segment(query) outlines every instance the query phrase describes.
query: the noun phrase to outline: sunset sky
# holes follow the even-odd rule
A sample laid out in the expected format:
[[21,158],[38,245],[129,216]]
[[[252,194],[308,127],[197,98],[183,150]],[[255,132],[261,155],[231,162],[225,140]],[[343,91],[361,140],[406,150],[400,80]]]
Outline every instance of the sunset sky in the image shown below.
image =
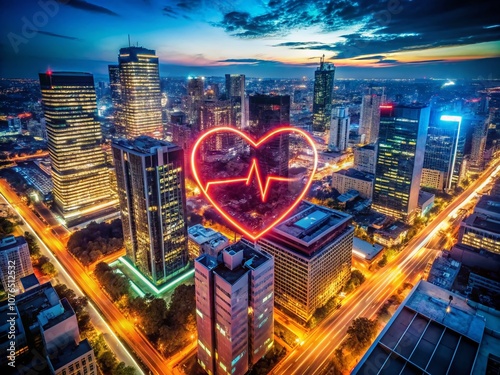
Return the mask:
[[311,76],[321,54],[338,67],[338,77],[369,78],[431,77],[446,78],[500,78],[500,1],[404,0],[373,1],[297,0],[179,0],[175,1],[141,0],[122,1],[100,0],[36,0],[4,1],[0,15],[1,45],[0,77],[33,77],[45,69],[89,71],[97,75],[106,74],[107,64],[116,63],[119,48],[129,45],[127,35],[130,34],[132,43],[156,50],[160,60],[162,76],[203,75],[221,75],[225,73],[242,73],[255,77],[290,77]]

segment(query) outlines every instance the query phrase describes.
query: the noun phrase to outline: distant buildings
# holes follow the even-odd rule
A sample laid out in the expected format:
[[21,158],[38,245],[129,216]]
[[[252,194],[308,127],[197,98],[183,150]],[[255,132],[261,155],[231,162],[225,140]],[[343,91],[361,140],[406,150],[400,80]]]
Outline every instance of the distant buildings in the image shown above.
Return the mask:
[[186,209],[184,178],[184,153],[181,148],[173,144],[144,136],[131,140],[117,139],[112,143],[124,237],[124,243],[128,257],[142,273],[157,287],[162,285],[185,269],[188,263]]
[[20,236],[16,237],[10,235],[0,239],[0,278],[3,286],[3,290],[10,294],[17,294],[23,291],[23,288],[20,279],[33,273],[33,270],[28,245],[24,237]]
[[306,323],[312,316],[315,310],[323,305],[340,291],[350,278],[354,229],[350,224],[351,216],[345,213],[333,210],[304,201],[298,207],[291,216],[262,237],[257,242],[258,246],[275,257],[275,303],[280,309]]
[[[16,321],[16,367],[21,368],[26,372],[49,373],[54,375],[73,374],[81,374],[94,375],[98,374],[94,352],[87,339],[81,340],[76,314],[66,299],[60,299],[55,290],[49,282],[41,285],[37,282],[25,292],[16,297],[15,310],[17,316]],[[7,337],[8,327],[7,313],[10,307],[5,300],[0,305],[0,316],[5,317],[0,326],[0,337]],[[0,350],[6,354],[10,340],[0,341]],[[1,355],[0,364],[7,368],[6,355]]]
[[274,262],[270,255],[258,250],[251,244],[239,242],[225,248],[216,258],[205,253],[195,260],[196,313],[198,336],[198,362],[208,374],[226,374],[243,375],[261,358],[265,355],[274,343]]
[[245,75],[241,74],[225,74],[225,81],[226,95],[231,104],[232,113],[234,113],[231,125],[240,128],[244,128],[247,126],[248,118],[248,101],[246,95],[246,82]]
[[329,132],[328,150],[338,152],[345,152],[348,147],[348,143],[350,122],[350,118],[348,112],[348,108],[344,107],[337,107],[333,108]]
[[[257,139],[274,129],[290,124],[290,96],[253,95],[249,97],[249,130]],[[284,177],[288,177],[289,151],[289,134],[281,134],[274,139],[268,142],[256,151],[260,166],[266,175],[271,174]]]
[[389,104],[381,106],[380,128],[372,208],[381,213],[412,223],[415,216],[418,202],[418,196],[421,179],[426,139],[430,114],[429,107],[420,104],[402,105]]
[[376,143],[378,138],[380,119],[380,105],[384,103],[385,99],[384,92],[384,88],[378,87],[371,87],[365,95],[363,95],[360,113],[360,122],[358,132],[362,144]]
[[125,136],[129,138],[134,138],[146,134],[150,135],[155,132],[162,131],[161,97],[159,71],[159,60],[155,53],[155,51],[141,47],[127,47],[120,49],[119,58],[119,66],[122,108],[121,116],[124,126]]
[[82,221],[84,217],[89,217],[98,211],[112,208],[116,203],[111,197],[109,174],[105,161],[105,156],[100,146],[102,136],[100,124],[97,120],[97,112],[96,99],[93,76],[88,73],[66,72],[49,72],[39,74],[42,95],[42,99],[48,139],[48,147],[51,160],[53,185],[54,205],[68,225]]
[[[498,348],[498,337],[492,342],[484,342],[493,325],[489,329],[485,329],[487,321],[484,317],[486,313],[470,306],[465,298],[422,280],[416,285],[368,350],[353,371],[352,375],[377,374],[423,373],[431,375],[451,374],[458,375],[483,374],[493,373],[494,369],[498,370],[499,361],[494,348]],[[490,316],[487,320],[497,318]]]
[[332,110],[332,105],[334,86],[335,67],[331,64],[325,64],[324,55],[320,61],[320,66],[316,69],[315,74],[313,101],[313,131],[315,132],[324,133],[330,126],[330,122]]
[[458,178],[454,173],[460,169],[456,167],[458,146],[462,117],[458,116],[442,115],[439,119],[436,124],[429,126],[427,137],[422,174],[421,186],[441,191],[450,191]]
[[367,172],[375,175],[376,168],[377,152],[377,144],[369,144],[360,147],[356,147],[353,149],[354,159],[354,169],[363,172]]
[[204,99],[205,83],[205,77],[192,77],[188,77],[187,86],[188,101],[187,102],[187,115],[192,128],[195,132],[199,132],[201,130],[200,123],[200,109],[202,105]]
[[355,169],[351,168],[346,170],[340,170],[332,174],[332,188],[336,189],[340,194],[344,194],[352,189],[358,191],[361,198],[368,199],[372,199],[373,189],[374,176],[372,174],[368,173],[361,172]]
[[111,100],[113,107],[113,113],[115,129],[118,134],[124,134],[125,130],[122,118],[122,106],[121,89],[120,76],[119,65],[108,65],[109,83]]
[[207,254],[214,257],[223,249],[229,245],[229,241],[227,237],[220,233],[210,228],[206,228],[200,224],[197,224],[188,228],[188,240],[190,258],[195,259],[203,254]]
[[471,119],[472,135],[472,143],[471,148],[470,161],[468,171],[479,173],[483,171],[485,166],[484,157],[486,144],[487,130],[488,123],[486,118],[481,115],[476,115]]

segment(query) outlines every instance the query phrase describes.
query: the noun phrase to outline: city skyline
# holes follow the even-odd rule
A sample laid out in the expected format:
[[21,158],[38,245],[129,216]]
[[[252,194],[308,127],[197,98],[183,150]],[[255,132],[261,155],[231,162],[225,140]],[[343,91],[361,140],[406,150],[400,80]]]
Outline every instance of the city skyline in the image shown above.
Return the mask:
[[[1,48],[4,61],[0,68],[2,77],[35,77],[37,73],[46,69],[88,71],[99,77],[106,75],[108,64],[115,63],[119,49],[128,46],[128,33],[133,44],[158,50],[161,76],[245,74],[251,77],[311,77],[320,55],[325,54],[326,62],[341,67],[338,78],[413,78],[422,77],[490,79],[499,77],[500,26],[496,20],[493,0],[459,5],[449,2],[433,3],[429,1],[412,4],[402,1],[379,2],[361,1],[357,3],[322,1],[312,3],[295,0],[241,2],[215,1],[180,2],[163,4],[154,0],[121,4],[107,0],[97,4],[81,0],[59,1],[46,0],[24,4],[7,3],[0,18],[2,26]],[[99,28],[89,28],[88,24],[98,24]]]

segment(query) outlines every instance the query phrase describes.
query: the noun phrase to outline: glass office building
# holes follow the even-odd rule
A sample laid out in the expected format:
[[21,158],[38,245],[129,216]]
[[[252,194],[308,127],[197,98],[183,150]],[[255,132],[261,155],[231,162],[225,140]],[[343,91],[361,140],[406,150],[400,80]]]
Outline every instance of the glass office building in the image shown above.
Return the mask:
[[325,64],[323,55],[320,61],[320,66],[316,69],[315,74],[313,102],[313,131],[323,133],[330,127],[330,123],[332,111],[332,106],[334,83],[335,67],[331,64]]

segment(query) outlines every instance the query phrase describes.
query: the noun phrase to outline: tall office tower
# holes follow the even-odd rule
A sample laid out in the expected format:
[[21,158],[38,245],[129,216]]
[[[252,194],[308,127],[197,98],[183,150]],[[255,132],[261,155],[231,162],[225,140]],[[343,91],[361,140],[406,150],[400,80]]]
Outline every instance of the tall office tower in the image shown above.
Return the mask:
[[472,144],[471,149],[469,171],[474,172],[481,173],[484,169],[484,157],[486,142],[487,132],[487,128],[488,124],[484,116],[476,115],[471,119],[472,133]]
[[348,112],[348,108],[344,107],[337,107],[332,110],[332,115],[329,134],[328,150],[338,152],[343,152],[347,150],[348,144],[349,130],[350,122],[350,118]]
[[466,298],[423,280],[420,280],[400,306],[351,373],[352,375],[411,374],[446,375],[497,374],[499,362],[491,341],[495,342],[493,324],[484,318],[482,311],[471,306]]
[[238,242],[223,250],[216,258],[205,253],[195,260],[196,313],[198,336],[198,362],[207,373],[213,375],[220,374],[243,375],[272,347],[274,340],[274,266],[273,257],[262,251],[257,250],[252,244]]
[[33,270],[28,246],[25,238],[21,236],[15,237],[13,235],[9,235],[0,240],[0,278],[5,292],[13,294],[10,290],[15,289],[15,295],[23,291],[20,279],[33,273]]
[[289,217],[266,234],[257,241],[259,247],[274,256],[275,266],[275,304],[301,321],[306,322],[311,318],[316,309],[324,305],[328,300],[339,292],[350,278],[354,228],[350,226],[351,216],[347,214],[303,201]]
[[364,96],[363,94],[360,115],[360,121],[358,133],[360,136],[362,144],[376,143],[378,137],[380,121],[380,105],[385,101],[384,88],[376,87],[371,87]]
[[132,140],[117,139],[112,143],[124,237],[124,242],[128,259],[132,261],[139,271],[148,278],[155,287],[161,286],[171,278],[184,270],[188,263],[186,209],[184,177],[184,151],[174,144],[144,136]]
[[119,67],[120,77],[123,120],[126,137],[131,138],[146,134],[150,134],[162,130],[161,92],[160,88],[159,65],[159,60],[154,51],[141,47],[128,47],[120,49],[119,60]]
[[97,119],[97,108],[93,76],[88,73],[66,72],[50,72],[39,74],[48,141],[48,147],[52,165],[52,172],[54,205],[69,226],[101,210],[112,207],[117,202],[112,200],[110,195],[109,174],[105,161],[105,156],[100,146],[102,136],[100,124]]
[[436,123],[430,125],[428,129],[427,140],[425,148],[424,160],[422,174],[421,186],[427,187],[432,189],[450,191],[455,181],[454,174],[458,168],[455,167],[462,117],[460,116],[442,115]]
[[375,174],[377,154],[377,144],[369,144],[361,147],[355,147],[353,151],[354,157],[354,169],[364,172],[369,172],[367,173]]
[[[234,108],[230,100],[206,100],[202,102],[199,113],[200,117],[199,121],[200,125],[200,131],[204,131],[214,127],[231,126],[234,112],[233,113]],[[238,144],[239,138],[234,134],[225,132],[223,133],[215,134],[207,140],[203,146],[204,148],[203,152],[212,151],[216,151],[223,152],[227,151]]]
[[[249,130],[257,139],[273,129],[283,126],[288,126],[290,122],[290,99],[289,95],[283,96],[255,95],[249,97]],[[260,166],[265,175],[270,174],[276,175],[284,177],[288,177],[289,150],[289,135],[281,134],[274,141],[267,142],[265,146],[260,148],[256,151],[260,162]]]
[[189,123],[194,131],[197,132],[201,131],[200,120],[200,109],[202,105],[204,98],[204,93],[205,77],[193,77],[189,76],[187,84],[187,114]]
[[113,113],[114,123],[117,134],[124,134],[123,122],[121,118],[122,114],[121,88],[120,80],[119,65],[108,65],[108,69],[110,90],[110,94],[113,107]]
[[323,133],[329,128],[331,117],[334,83],[335,67],[331,64],[324,64],[324,54],[320,61],[320,66],[316,69],[315,74],[313,104],[313,131]]
[[248,118],[247,99],[246,101],[245,86],[246,84],[245,75],[241,74],[225,74],[225,84],[227,99],[231,101],[231,104],[233,108],[232,112],[234,117],[232,119],[232,125],[238,128],[244,128],[247,126]]
[[401,105],[390,105],[381,106],[380,130],[379,135],[377,160],[372,208],[379,212],[410,223],[414,220],[418,203],[418,197],[423,165],[425,146],[430,114],[429,107],[421,104]]

